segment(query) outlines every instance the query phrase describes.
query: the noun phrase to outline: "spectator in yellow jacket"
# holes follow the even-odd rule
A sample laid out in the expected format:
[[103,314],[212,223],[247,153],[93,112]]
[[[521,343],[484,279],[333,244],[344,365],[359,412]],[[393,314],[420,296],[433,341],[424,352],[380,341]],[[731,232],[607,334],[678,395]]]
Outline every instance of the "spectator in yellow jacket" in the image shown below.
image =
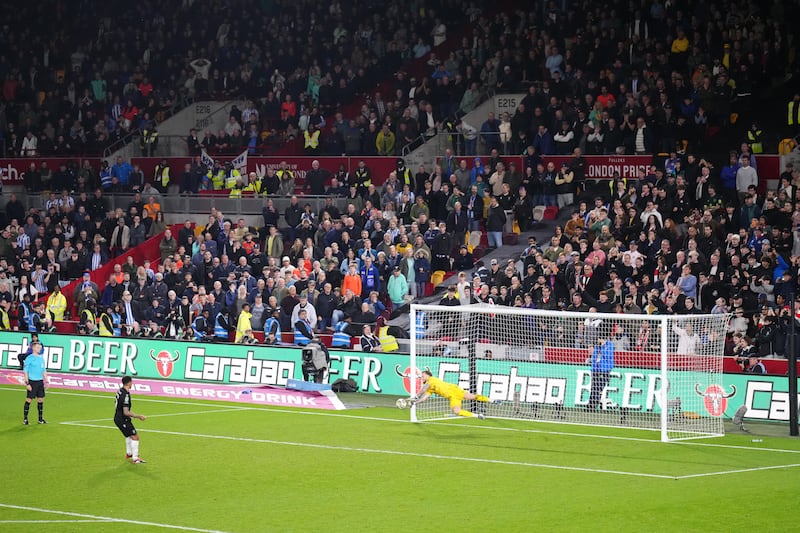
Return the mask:
[[60,286],[56,285],[48,298],[46,308],[51,315],[52,321],[60,321],[64,320],[64,316],[67,308],[67,300],[61,291]]
[[379,156],[391,156],[395,155],[395,147],[396,141],[395,134],[390,129],[388,125],[384,125],[381,131],[377,134],[375,145],[376,143],[377,152]]
[[252,315],[250,312],[250,303],[244,303],[240,314],[237,323],[235,341],[235,343],[242,343],[243,339],[252,331],[251,319]]

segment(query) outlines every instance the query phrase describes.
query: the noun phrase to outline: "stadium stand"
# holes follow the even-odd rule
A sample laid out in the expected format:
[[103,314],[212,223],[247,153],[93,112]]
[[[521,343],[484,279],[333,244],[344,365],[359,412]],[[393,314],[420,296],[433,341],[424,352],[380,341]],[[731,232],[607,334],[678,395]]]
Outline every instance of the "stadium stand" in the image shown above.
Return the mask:
[[[777,357],[785,355],[800,266],[798,174],[789,160],[770,155],[789,146],[798,132],[797,53],[783,26],[797,8],[776,3],[763,12],[721,1],[692,6],[655,0],[634,11],[620,1],[601,9],[587,2],[544,3],[524,9],[501,2],[489,11],[444,1],[409,10],[402,3],[322,4],[307,2],[188,2],[163,4],[107,2],[97,11],[88,3],[43,2],[4,12],[10,27],[2,46],[3,104],[0,120],[5,156],[29,158],[32,166],[23,177],[25,202],[8,195],[0,247],[0,327],[32,330],[292,343],[312,332],[329,344],[357,342],[363,324],[379,324],[379,336],[403,336],[402,313],[408,301],[432,296],[436,285],[457,285],[460,302],[623,313],[733,313],[728,351],[733,368],[750,369],[750,354],[766,357],[768,371],[781,371]],[[159,162],[141,158],[96,164],[92,158],[50,169],[39,157],[96,154],[134,129],[149,131],[170,112],[197,98],[245,99],[244,109],[234,109],[223,132],[194,132],[183,175],[174,166],[169,188],[157,181]],[[215,190],[234,197],[265,197],[262,226],[216,211],[168,228],[158,197],[178,193],[191,196]],[[263,176],[225,163],[245,149],[252,156],[285,144],[291,138],[301,142],[303,154],[321,158],[323,166],[268,168]],[[467,125],[462,119],[487,97],[502,93],[524,93],[514,112]],[[587,156],[626,157],[644,156],[633,174],[587,173]],[[437,136],[446,136],[448,149],[419,168],[407,168],[403,154]],[[342,198],[347,208],[305,206],[304,195]],[[125,209],[110,210],[106,195],[140,192]],[[113,38],[120,23],[135,26],[134,38],[118,43]],[[328,169],[323,155],[344,155],[352,165]],[[357,160],[380,161],[392,171],[373,173]],[[276,197],[291,198],[286,208],[271,211],[267,202]],[[299,309],[306,309],[307,330],[298,318]],[[36,45],[19,51],[22,38]],[[57,28],[58,40],[45,38]]]

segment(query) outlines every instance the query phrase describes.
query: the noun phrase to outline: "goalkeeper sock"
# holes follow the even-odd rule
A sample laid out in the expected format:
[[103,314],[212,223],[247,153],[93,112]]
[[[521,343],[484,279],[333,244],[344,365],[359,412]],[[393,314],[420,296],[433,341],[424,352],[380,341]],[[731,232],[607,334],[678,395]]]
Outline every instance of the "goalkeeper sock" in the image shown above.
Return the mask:
[[473,413],[467,410],[461,409],[458,414],[458,416],[467,417],[471,417],[475,416]]
[[488,403],[490,401],[488,397],[483,395],[476,395],[476,400],[480,402]]

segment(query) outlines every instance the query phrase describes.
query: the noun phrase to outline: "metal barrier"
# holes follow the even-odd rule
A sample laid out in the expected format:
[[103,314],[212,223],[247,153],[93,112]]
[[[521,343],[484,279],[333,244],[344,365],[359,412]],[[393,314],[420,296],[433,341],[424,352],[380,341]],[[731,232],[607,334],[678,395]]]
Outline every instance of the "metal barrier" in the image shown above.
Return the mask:
[[[207,215],[214,208],[232,217],[240,215],[250,216],[261,215],[263,207],[268,199],[272,199],[273,204],[281,215],[290,202],[290,197],[274,196],[254,198],[231,198],[224,196],[198,195],[160,194],[160,205],[165,214]],[[126,212],[134,194],[115,193],[106,195],[110,211],[119,208]],[[18,197],[29,210],[32,206],[43,210],[48,197],[19,193]],[[327,196],[299,196],[299,202],[302,207],[306,203],[310,204],[313,211],[318,214],[325,205]],[[342,212],[346,212],[347,202],[346,198],[334,198],[333,204]],[[148,198],[142,198],[146,202]]]

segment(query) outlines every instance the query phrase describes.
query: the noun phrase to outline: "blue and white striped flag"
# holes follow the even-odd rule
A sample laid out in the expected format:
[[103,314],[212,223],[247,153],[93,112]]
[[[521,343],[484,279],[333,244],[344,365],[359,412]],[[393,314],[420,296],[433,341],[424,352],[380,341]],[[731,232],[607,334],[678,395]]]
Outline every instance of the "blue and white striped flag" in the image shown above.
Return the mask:
[[241,154],[231,161],[232,166],[236,169],[241,171],[244,174],[247,170],[247,165],[248,149],[241,153]]
[[214,159],[208,155],[204,148],[201,152],[201,163],[210,169],[214,167]]

